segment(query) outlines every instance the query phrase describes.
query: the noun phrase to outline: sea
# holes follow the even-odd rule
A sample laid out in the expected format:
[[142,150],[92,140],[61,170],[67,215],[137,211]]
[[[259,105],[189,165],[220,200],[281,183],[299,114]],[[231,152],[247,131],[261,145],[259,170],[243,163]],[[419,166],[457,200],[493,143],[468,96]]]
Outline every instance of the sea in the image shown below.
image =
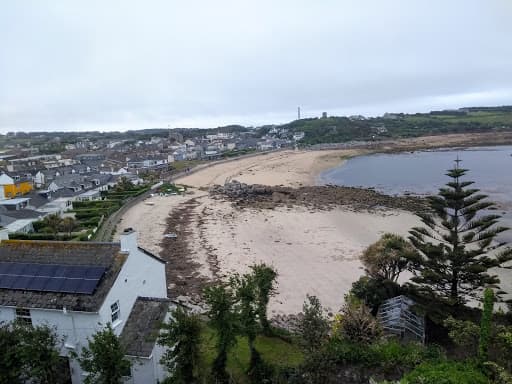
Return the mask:
[[[474,181],[473,187],[488,195],[489,199],[497,203],[498,214],[502,215],[501,224],[512,228],[512,146],[494,146],[492,147],[453,148],[409,152],[390,154],[374,154],[355,157],[336,167],[325,171],[320,175],[317,181],[320,186],[328,184],[368,188],[373,188],[380,192],[391,195],[414,195],[423,196],[436,194],[439,189],[451,179],[445,175],[447,170],[454,167],[457,160],[460,167],[469,170],[461,180]],[[500,235],[499,239],[512,243],[512,229]]]

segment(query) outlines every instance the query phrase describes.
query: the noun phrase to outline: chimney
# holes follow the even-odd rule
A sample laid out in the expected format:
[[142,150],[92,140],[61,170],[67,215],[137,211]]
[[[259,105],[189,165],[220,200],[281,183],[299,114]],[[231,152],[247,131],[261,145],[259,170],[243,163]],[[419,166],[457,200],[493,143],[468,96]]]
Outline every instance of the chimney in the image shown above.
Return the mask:
[[129,252],[133,250],[137,249],[137,232],[135,231],[131,228],[126,228],[120,236],[121,253],[122,252]]
[[9,238],[9,237],[7,229],[0,229],[0,243],[3,240],[8,240]]

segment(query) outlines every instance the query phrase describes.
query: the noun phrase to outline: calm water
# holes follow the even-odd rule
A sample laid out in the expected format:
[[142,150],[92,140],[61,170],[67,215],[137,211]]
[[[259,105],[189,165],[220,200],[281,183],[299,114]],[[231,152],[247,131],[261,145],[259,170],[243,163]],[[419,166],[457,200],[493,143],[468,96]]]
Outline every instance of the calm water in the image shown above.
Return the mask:
[[[389,154],[377,154],[357,157],[349,160],[343,165],[326,171],[319,176],[319,184],[330,184],[361,187],[372,187],[381,192],[393,195],[408,193],[420,195],[431,194],[436,194],[439,188],[449,181],[448,177],[444,175],[446,170],[453,167],[457,155],[462,161],[461,166],[469,170],[464,180],[476,181],[474,186],[489,195],[491,199],[499,203],[500,213],[504,213],[504,224],[512,228],[512,146],[500,146],[498,147],[482,147],[466,149],[458,149],[427,151],[420,151],[411,153]],[[505,237],[512,242],[512,231],[508,231]]]

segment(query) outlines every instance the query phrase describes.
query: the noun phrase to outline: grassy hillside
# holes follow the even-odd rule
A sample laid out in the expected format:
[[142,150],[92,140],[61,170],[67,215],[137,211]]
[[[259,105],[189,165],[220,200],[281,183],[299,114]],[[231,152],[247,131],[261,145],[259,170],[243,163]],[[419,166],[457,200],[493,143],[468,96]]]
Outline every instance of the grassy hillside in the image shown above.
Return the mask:
[[437,111],[421,114],[388,114],[382,117],[364,119],[343,117],[336,117],[305,119],[297,120],[278,127],[287,130],[288,137],[297,132],[304,132],[305,136],[302,143],[307,145],[311,144],[345,142],[355,140],[378,140],[402,137],[416,137],[420,136],[453,133],[465,133],[512,130],[512,107],[498,107],[484,108],[466,108],[453,111]]

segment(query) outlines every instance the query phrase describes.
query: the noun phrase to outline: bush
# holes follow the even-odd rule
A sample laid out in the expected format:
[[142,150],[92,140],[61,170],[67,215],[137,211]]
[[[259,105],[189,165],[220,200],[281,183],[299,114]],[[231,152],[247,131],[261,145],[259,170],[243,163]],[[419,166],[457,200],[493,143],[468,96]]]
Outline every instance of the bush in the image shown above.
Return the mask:
[[404,376],[400,383],[403,384],[415,384],[419,383],[424,384],[489,384],[490,382],[486,376],[473,364],[449,361],[436,363],[424,363],[415,368],[414,370]]
[[382,330],[376,318],[371,314],[370,310],[365,304],[361,303],[358,299],[348,295],[346,301],[336,322],[336,328],[335,332],[337,336],[353,342],[364,343],[371,343],[378,339],[382,334]]
[[395,371],[404,372],[413,368],[425,361],[440,361],[444,359],[441,349],[437,346],[433,345],[426,347],[417,343],[411,343],[403,344],[393,339],[381,341],[370,345],[366,345],[348,341],[332,338],[327,345],[326,353],[329,358],[339,364],[351,364],[362,365],[368,367],[382,367],[386,372]]
[[379,306],[387,299],[398,296],[402,293],[400,285],[389,280],[385,280],[375,279],[368,276],[362,276],[360,279],[353,283],[350,293],[351,294],[363,302],[371,308],[373,314],[376,314]]
[[9,238],[15,240],[50,240],[67,241],[71,239],[72,237],[68,235],[56,235],[52,233],[11,233],[10,235],[9,233]]

